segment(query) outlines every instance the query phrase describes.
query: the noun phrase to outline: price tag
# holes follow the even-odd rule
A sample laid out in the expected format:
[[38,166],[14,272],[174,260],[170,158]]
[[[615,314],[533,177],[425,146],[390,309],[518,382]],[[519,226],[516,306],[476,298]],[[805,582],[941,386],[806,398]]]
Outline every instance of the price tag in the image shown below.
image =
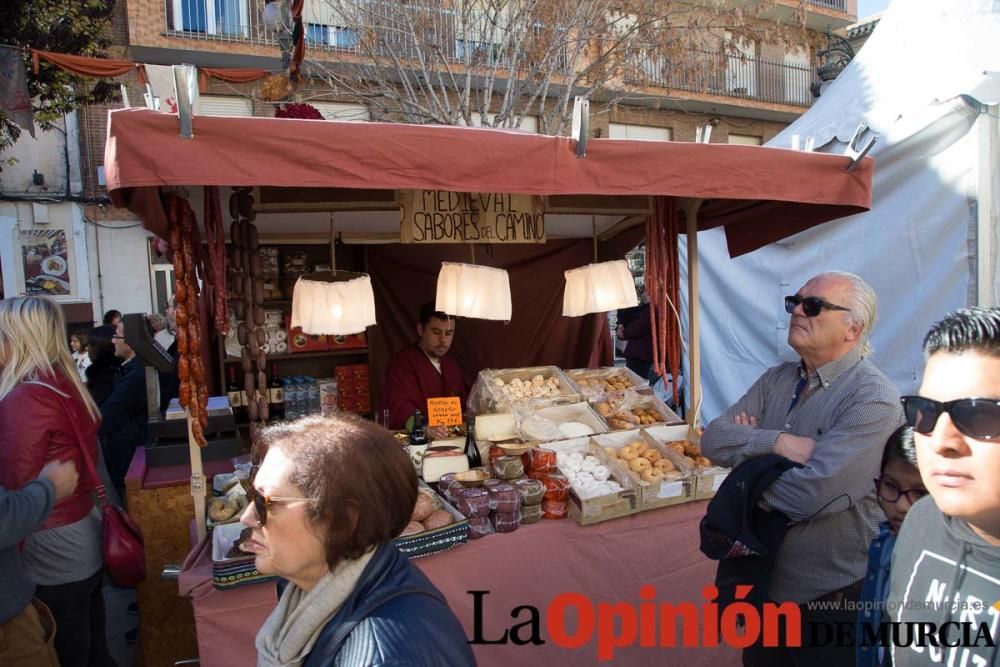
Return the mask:
[[681,481],[676,481],[674,482],[665,482],[661,484],[658,495],[658,498],[662,499],[682,496],[684,489],[683,490],[684,483]]
[[463,424],[463,417],[461,401],[460,397],[449,397],[445,398],[432,398],[427,400],[427,405],[428,425],[433,427],[436,426],[455,426]]
[[713,486],[713,491],[717,492],[728,475],[728,473],[722,473],[714,475]]

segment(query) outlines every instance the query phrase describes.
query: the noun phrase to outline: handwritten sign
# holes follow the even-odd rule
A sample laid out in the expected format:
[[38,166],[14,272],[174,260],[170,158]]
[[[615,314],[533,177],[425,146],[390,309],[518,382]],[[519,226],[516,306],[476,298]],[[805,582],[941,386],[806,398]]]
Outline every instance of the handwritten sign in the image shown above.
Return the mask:
[[427,400],[428,426],[455,426],[463,423],[463,417],[461,401],[459,397],[448,397],[444,398],[431,398]]
[[544,243],[546,239],[543,201],[540,196],[499,193],[462,193],[432,190],[404,190],[399,192],[401,215],[400,237],[402,243],[488,243],[493,244]]

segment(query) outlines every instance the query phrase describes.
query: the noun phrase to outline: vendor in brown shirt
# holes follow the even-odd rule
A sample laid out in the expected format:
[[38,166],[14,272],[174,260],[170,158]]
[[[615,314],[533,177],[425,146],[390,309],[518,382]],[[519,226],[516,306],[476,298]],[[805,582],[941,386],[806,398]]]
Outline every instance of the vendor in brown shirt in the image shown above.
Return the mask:
[[[426,415],[428,398],[459,396],[465,406],[468,391],[457,363],[446,355],[452,343],[455,330],[455,319],[446,314],[435,310],[432,301],[422,305],[416,329],[418,340],[397,353],[390,362],[387,372],[381,408],[389,410],[389,428],[402,428],[417,408]],[[447,437],[447,429],[443,427],[428,427],[427,434],[431,440]]]

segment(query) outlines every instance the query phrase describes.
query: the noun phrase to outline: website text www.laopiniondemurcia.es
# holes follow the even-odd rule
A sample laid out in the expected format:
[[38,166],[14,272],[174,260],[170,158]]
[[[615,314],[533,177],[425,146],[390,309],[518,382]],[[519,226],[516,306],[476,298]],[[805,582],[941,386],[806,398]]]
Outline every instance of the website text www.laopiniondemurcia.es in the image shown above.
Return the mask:
[[[746,601],[752,586],[736,586],[736,601],[720,609],[716,601],[720,591],[711,584],[701,590],[703,600],[699,603],[688,601],[674,603],[658,601],[655,586],[643,585],[639,592],[640,602],[595,602],[583,593],[569,592],[557,594],[542,610],[532,605],[520,605],[510,610],[511,625],[503,629],[487,627],[484,618],[490,590],[467,590],[473,598],[474,610],[472,645],[510,644],[519,645],[541,645],[548,642],[542,636],[543,626],[549,640],[561,648],[575,650],[596,644],[596,657],[602,661],[612,661],[618,649],[637,646],[644,649],[712,647],[725,646],[742,649],[760,642],[764,646],[803,646],[803,634],[808,632],[809,644],[815,646],[853,646],[856,640],[854,623],[803,622],[800,607],[794,603],[765,603],[759,608]],[[996,628],[987,622],[903,623],[885,621],[875,628],[865,628],[861,640],[868,645],[952,647],[961,646],[995,646]]]

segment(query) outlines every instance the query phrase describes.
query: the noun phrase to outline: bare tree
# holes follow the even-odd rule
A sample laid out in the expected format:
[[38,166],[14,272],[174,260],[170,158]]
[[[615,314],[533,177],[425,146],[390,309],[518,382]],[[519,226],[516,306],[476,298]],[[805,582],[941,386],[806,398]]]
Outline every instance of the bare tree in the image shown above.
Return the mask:
[[425,0],[411,1],[365,0],[315,0],[306,12],[310,83],[296,93],[300,102],[333,92],[365,106],[374,120],[518,127],[526,116],[538,116],[540,132],[557,135],[567,132],[574,96],[581,95],[608,106],[642,95],[649,84],[711,89],[734,60],[746,59],[742,45],[765,40],[803,41],[805,32],[797,18],[788,25],[758,19],[770,2],[752,1],[738,3],[702,0],[697,5],[661,0]]

